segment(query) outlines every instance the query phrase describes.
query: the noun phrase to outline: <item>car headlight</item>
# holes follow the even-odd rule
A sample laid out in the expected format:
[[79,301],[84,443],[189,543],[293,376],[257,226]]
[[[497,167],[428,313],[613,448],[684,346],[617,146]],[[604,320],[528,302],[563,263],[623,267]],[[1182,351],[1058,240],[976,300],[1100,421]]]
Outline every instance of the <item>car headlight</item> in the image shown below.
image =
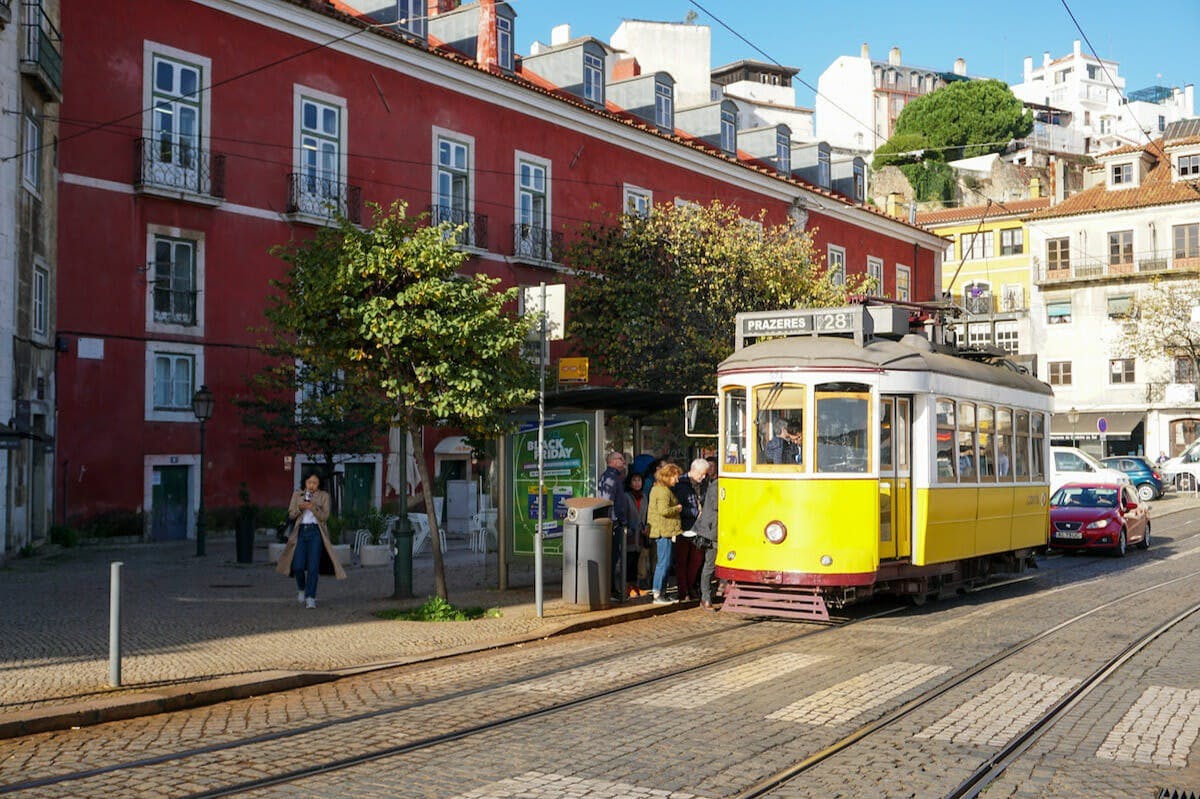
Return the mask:
[[764,529],[764,534],[768,541],[774,544],[780,544],[786,537],[787,533],[786,526],[780,521],[772,521],[767,524]]
[[1101,519],[1092,522],[1086,525],[1086,529],[1100,529],[1104,528],[1108,526],[1110,520],[1106,519]]

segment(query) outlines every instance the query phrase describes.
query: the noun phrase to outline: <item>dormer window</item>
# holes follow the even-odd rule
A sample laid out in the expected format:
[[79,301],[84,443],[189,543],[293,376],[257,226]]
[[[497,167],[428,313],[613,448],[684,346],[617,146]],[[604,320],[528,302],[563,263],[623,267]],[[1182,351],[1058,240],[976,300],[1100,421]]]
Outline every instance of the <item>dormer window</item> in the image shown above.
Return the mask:
[[667,132],[673,131],[674,127],[673,94],[671,86],[663,83],[655,83],[655,125]]
[[603,58],[591,53],[584,53],[583,60],[583,86],[585,99],[601,105],[604,101]]
[[789,135],[785,132],[781,131],[777,133],[776,142],[776,167],[779,174],[788,175],[791,171],[790,157],[791,151],[791,144]]
[[736,133],[737,129],[735,112],[723,108],[720,115],[720,133],[721,149],[726,153],[732,155],[736,155]]
[[830,189],[831,181],[831,168],[830,153],[827,151],[821,151],[818,155],[818,185],[822,188]]
[[499,15],[496,20],[497,42],[497,53],[499,65],[502,69],[511,71],[513,67],[513,39],[512,20]]
[[1127,185],[1133,183],[1133,165],[1129,163],[1115,164],[1112,166],[1111,181],[1112,185]]
[[425,38],[426,0],[396,0],[397,17],[396,26],[418,37]]
[[1181,156],[1177,160],[1178,174],[1180,178],[1200,176],[1200,154]]
[[853,199],[859,202],[865,201],[865,170],[864,166],[856,164],[853,169],[854,189],[855,195]]

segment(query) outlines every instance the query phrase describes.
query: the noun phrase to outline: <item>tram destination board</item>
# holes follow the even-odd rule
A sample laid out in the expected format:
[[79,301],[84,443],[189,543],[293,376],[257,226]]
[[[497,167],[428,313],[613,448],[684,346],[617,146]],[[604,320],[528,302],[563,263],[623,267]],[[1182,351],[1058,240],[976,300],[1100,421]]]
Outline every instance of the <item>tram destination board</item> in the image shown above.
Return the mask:
[[754,312],[738,314],[738,348],[743,347],[747,340],[765,337],[808,335],[853,334],[857,339],[863,332],[864,309],[860,306],[828,309],[786,310],[767,312]]

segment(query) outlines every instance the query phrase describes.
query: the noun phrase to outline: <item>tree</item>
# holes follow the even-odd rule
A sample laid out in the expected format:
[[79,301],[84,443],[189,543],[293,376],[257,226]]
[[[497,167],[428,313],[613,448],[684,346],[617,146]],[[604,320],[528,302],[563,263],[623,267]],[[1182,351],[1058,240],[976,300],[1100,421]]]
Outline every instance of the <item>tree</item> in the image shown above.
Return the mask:
[[1021,102],[1002,81],[994,80],[970,80],[954,82],[916,99],[905,106],[897,119],[891,140],[880,148],[885,154],[917,149],[913,144],[920,143],[926,159],[949,161],[1002,151],[1011,140],[1025,138],[1033,129],[1032,113],[1024,110]]
[[715,389],[715,366],[733,351],[737,312],[845,304],[847,294],[863,291],[869,284],[865,279],[852,279],[844,286],[835,284],[813,249],[811,236],[788,225],[764,225],[765,211],[755,219],[742,218],[737,208],[714,201],[710,206],[662,204],[646,216],[626,215],[606,222],[586,225],[568,251],[567,260],[577,271],[578,283],[568,294],[571,341],[619,385],[656,390],[690,392]]
[[1167,382],[1174,382],[1174,358],[1184,358],[1189,365],[1190,382],[1200,387],[1200,280],[1190,279],[1182,281],[1155,282],[1133,301],[1118,334],[1112,340],[1109,349],[1113,358],[1136,358],[1148,364],[1167,362]]
[[[281,247],[275,252],[292,267],[283,284],[284,302],[293,306],[294,332],[302,358],[327,353],[350,374],[363,375],[389,399],[393,418],[403,431],[412,433],[426,507],[432,508],[432,486],[418,431],[429,424],[450,424],[475,437],[495,434],[508,426],[507,412],[532,398],[536,385],[534,370],[519,354],[531,322],[512,313],[517,289],[496,291],[498,281],[479,274],[468,278],[457,273],[467,256],[455,247],[453,231],[446,226],[430,227],[406,214],[406,204],[399,201],[386,210],[373,205],[374,225],[362,230],[342,219],[334,237]],[[435,514],[429,514],[437,595],[449,600]]]

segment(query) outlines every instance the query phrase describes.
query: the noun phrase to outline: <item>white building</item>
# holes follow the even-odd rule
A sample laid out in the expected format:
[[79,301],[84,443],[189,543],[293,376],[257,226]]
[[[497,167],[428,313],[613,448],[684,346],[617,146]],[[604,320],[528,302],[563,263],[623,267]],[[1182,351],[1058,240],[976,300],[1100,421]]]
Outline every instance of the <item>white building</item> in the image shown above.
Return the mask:
[[840,56],[819,76],[816,103],[816,136],[838,149],[865,155],[872,153],[891,137],[897,117],[907,103],[955,80],[967,80],[965,60],[957,58],[950,72],[902,64],[900,48],[892,47],[885,62],[870,59],[868,44],[863,44],[859,56]]
[[711,66],[711,31],[707,26],[688,23],[657,22],[637,20],[624,20],[610,38],[609,44],[615,49],[622,51],[636,58],[642,73],[668,72],[675,79],[675,102],[677,109],[706,104],[712,100],[710,72]]
[[1155,87],[1125,94],[1126,80],[1120,75],[1118,62],[1095,57],[1082,51],[1080,41],[1076,40],[1069,55],[1052,60],[1048,51],[1043,54],[1041,67],[1035,68],[1032,57],[1024,58],[1022,82],[1011,87],[1014,94],[1023,101],[1060,110],[1068,114],[1068,133],[1054,147],[1062,151],[1089,154],[1102,153],[1126,145],[1144,145],[1151,138],[1157,138],[1171,123],[1194,116],[1194,90],[1190,83],[1182,89]]
[[[1196,430],[1200,410],[1193,387],[1177,384],[1173,356],[1146,362],[1117,350],[1117,333],[1132,300],[1154,282],[1196,281],[1200,278],[1200,121],[1193,120],[1169,126],[1163,138],[1150,145],[1121,147],[1099,156],[1084,190],[1028,218],[1035,287],[1031,309],[1039,376],[1055,387],[1055,412],[1052,433],[1060,442],[1077,438],[1082,446],[1098,454],[1179,452],[1182,440]],[[1102,417],[1107,426],[1102,449],[1099,425]],[[1072,408],[1079,414],[1074,424],[1070,422]]]
[[814,109],[797,107],[794,87],[792,81],[799,69],[753,60],[741,60],[712,70],[711,75],[715,100],[719,94],[734,101],[738,109],[738,129],[750,129],[781,124],[787,125],[791,131],[793,142],[806,143],[814,141]]

